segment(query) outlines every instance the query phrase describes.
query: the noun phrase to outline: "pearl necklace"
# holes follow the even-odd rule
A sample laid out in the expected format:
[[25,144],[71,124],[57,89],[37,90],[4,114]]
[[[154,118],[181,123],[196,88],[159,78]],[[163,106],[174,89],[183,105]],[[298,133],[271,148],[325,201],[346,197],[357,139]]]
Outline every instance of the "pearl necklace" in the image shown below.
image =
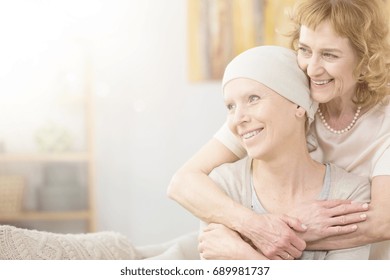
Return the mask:
[[358,106],[357,110],[351,123],[345,128],[341,130],[336,130],[330,127],[330,126],[325,119],[324,115],[323,114],[320,109],[319,107],[318,109],[318,113],[324,126],[330,131],[335,134],[342,134],[348,131],[353,127],[357,120],[360,114],[361,108],[361,106]]

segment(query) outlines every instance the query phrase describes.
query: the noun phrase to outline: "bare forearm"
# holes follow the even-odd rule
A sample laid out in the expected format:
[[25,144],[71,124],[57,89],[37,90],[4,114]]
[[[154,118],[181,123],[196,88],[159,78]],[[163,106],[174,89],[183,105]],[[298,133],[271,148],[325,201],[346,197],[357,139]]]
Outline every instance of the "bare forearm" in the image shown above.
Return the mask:
[[215,168],[222,164],[239,160],[236,156],[221,143],[217,139],[212,139],[201,148],[193,157],[176,172],[172,179],[168,188],[168,196],[176,201],[194,215],[200,219],[208,223],[219,223],[236,230],[240,227],[241,217],[245,217],[249,210],[243,206],[235,202],[220,189],[208,175]]
[[[173,178],[170,188],[175,188],[175,184],[181,185],[186,183],[186,188],[178,188],[170,193],[170,197],[177,201],[196,216],[207,223],[215,223],[223,225],[233,230],[238,232],[243,236],[252,241],[255,246],[261,249],[262,253],[269,258],[276,259],[289,254],[294,257],[299,257],[302,251],[305,247],[305,242],[295,235],[294,230],[300,231],[304,230],[301,223],[296,219],[291,218],[287,216],[261,215],[257,214],[250,209],[243,206],[235,202],[229,197],[206,175],[194,172],[183,172],[181,175],[179,171]],[[252,254],[251,258],[255,257]]]
[[233,229],[238,229],[243,219],[242,217],[246,217],[250,210],[235,202],[214,183],[215,182],[206,175],[200,172],[184,172],[179,171],[173,178],[170,184],[170,192],[168,192],[170,198],[172,198],[194,215],[200,219],[208,223],[219,223]]

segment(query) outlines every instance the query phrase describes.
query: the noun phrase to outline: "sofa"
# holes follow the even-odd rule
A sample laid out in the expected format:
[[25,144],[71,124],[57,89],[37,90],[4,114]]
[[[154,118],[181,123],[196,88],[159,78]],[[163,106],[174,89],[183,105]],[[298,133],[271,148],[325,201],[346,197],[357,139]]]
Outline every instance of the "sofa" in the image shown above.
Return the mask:
[[0,225],[0,259],[3,260],[140,260],[144,259],[169,260],[167,259],[176,260],[182,259],[187,260],[195,260],[200,258],[197,249],[197,240],[198,232],[192,232],[179,237],[164,243],[144,246],[134,246],[127,237],[122,234],[117,232],[105,231],[93,233],[77,234],[63,234],[27,229],[6,225]]

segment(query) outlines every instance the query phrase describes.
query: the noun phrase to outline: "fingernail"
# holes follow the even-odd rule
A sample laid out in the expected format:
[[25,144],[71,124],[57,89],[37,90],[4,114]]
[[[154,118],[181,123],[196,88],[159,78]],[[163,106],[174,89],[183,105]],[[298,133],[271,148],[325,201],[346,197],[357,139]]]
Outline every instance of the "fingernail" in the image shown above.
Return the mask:
[[352,230],[356,230],[357,229],[357,225],[352,225],[351,228]]
[[366,219],[367,217],[367,215],[365,214],[361,214],[360,217],[362,219]]
[[363,209],[368,209],[368,203],[365,203],[362,205]]
[[308,227],[304,224],[302,224],[301,227],[306,230],[307,228]]

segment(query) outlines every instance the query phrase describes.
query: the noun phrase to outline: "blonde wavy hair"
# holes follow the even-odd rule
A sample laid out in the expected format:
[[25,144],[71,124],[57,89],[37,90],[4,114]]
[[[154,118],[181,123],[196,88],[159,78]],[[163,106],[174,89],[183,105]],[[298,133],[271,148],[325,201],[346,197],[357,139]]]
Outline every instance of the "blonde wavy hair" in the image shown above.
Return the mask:
[[359,105],[371,107],[383,101],[387,100],[386,96],[390,95],[390,55],[389,32],[389,23],[386,12],[386,8],[383,0],[305,0],[297,3],[290,15],[294,25],[292,31],[289,35],[291,38],[291,47],[296,50],[299,38],[301,24],[314,29],[321,23],[325,21],[329,21],[337,34],[342,37],[348,38],[353,48],[356,52],[359,62],[354,70],[354,74],[358,81],[358,85],[354,102]]

